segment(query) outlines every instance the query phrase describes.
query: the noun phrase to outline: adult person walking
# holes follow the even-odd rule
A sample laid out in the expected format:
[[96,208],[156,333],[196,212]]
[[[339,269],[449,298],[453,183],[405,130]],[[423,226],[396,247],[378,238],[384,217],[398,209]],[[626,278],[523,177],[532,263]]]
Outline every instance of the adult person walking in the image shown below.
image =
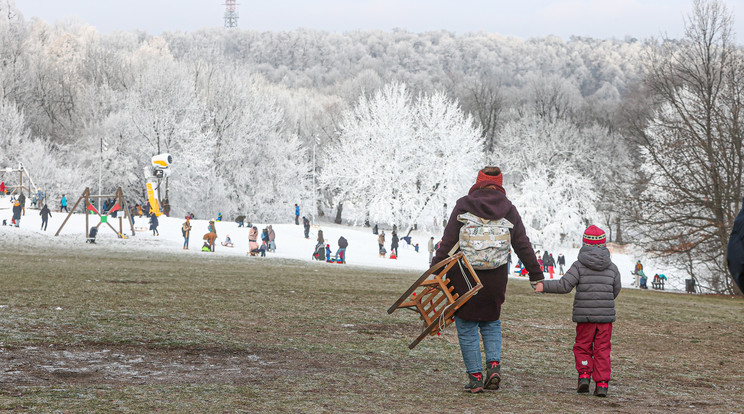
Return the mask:
[[434,246],[434,237],[432,236],[429,241],[428,244],[429,260],[428,262],[430,266],[431,264],[435,249]]
[[[295,204],[295,224],[298,225],[299,225],[300,209],[301,208],[297,205],[299,204]],[[304,220],[304,217],[303,218]]]
[[271,225],[269,225],[268,228],[269,241],[268,244],[268,251],[271,252],[275,252],[276,250],[275,237],[275,232]]
[[398,256],[399,239],[396,232],[395,229],[392,233],[391,242],[391,256],[393,253],[397,259]]
[[65,212],[68,212],[67,205],[67,199],[65,195],[63,194],[61,199],[60,202],[60,211],[61,213],[64,209]]
[[18,198],[18,200],[21,205],[22,211],[22,215],[25,216],[25,209],[26,197],[22,190]]
[[303,219],[304,235],[305,239],[309,239],[310,224],[309,220],[305,217],[303,215],[302,221]]
[[153,232],[153,236],[159,236],[159,231],[157,230],[158,224],[159,226],[159,221],[156,214],[151,212],[150,217],[150,228]]
[[188,250],[189,248],[189,242],[190,232],[192,228],[191,224],[190,223],[190,219],[187,215],[186,220],[182,225],[182,234],[184,238],[184,242],[183,249]]
[[346,249],[348,246],[348,241],[342,236],[341,236],[338,241],[338,249],[336,253],[334,258],[338,261],[340,260],[342,263],[346,263]]
[[41,230],[47,231],[48,218],[52,216],[51,212],[46,204],[45,204],[41,210],[40,215],[42,219],[41,227],[40,231]]
[[[473,393],[482,392],[484,388],[498,389],[501,378],[500,365],[502,340],[501,331],[501,306],[504,302],[508,277],[508,270],[505,264],[494,269],[477,271],[483,287],[479,292],[455,312],[455,321],[458,333],[458,339],[469,382],[466,387]],[[484,167],[477,175],[476,183],[472,186],[467,195],[457,201],[444,232],[441,244],[432,261],[435,264],[445,259],[453,247],[459,243],[459,235],[462,224],[458,219],[459,214],[470,213],[483,219],[494,220],[507,219],[513,226],[510,230],[511,245],[529,273],[530,281],[535,283],[544,279],[521,218],[516,208],[507,197],[503,185],[503,176],[499,167]],[[459,266],[453,266],[447,275],[454,287],[454,292],[462,295],[469,290],[468,283]],[[479,332],[485,349],[487,366],[485,379],[482,373],[482,365]]]
[[561,253],[560,253],[557,260],[558,261],[559,269],[559,273],[562,277],[564,274],[564,268],[565,264],[566,264],[564,255]]

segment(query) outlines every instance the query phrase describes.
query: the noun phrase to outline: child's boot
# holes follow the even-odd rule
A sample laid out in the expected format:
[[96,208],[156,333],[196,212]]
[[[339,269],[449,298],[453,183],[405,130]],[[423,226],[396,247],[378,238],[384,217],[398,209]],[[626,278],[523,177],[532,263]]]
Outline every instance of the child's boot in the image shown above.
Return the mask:
[[594,394],[596,396],[601,397],[605,397],[607,396],[608,388],[608,383],[603,381],[601,382],[597,382],[595,387]]
[[495,390],[499,389],[501,377],[500,372],[500,366],[499,361],[492,361],[487,363],[487,368],[485,381],[484,385],[484,389]]
[[577,391],[579,393],[588,393],[589,391],[591,379],[590,381],[590,375],[588,374],[580,374],[578,378],[578,382]]
[[478,372],[473,374],[468,373],[469,383],[465,387],[466,390],[472,393],[480,393],[484,391],[483,384],[483,377],[482,373]]

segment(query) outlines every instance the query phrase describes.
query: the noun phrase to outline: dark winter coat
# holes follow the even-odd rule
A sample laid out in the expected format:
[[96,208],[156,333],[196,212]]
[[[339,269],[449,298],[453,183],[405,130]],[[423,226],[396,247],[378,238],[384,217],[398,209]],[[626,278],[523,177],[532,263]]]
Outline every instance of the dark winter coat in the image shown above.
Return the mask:
[[398,248],[399,244],[399,239],[396,233],[395,232],[392,234],[391,245],[391,249],[395,249]]
[[49,217],[53,216],[52,215],[51,212],[47,206],[45,205],[40,212],[43,221],[47,221]]
[[[479,217],[492,220],[505,218],[515,226],[511,230],[512,245],[515,252],[525,265],[529,273],[531,281],[544,280],[544,275],[541,271],[520,216],[516,208],[500,190],[486,188],[481,188],[473,191],[467,196],[461,198],[457,201],[443,234],[442,240],[432,261],[435,264],[445,259],[454,245],[459,242],[459,234],[462,223],[456,219],[459,214],[470,212]],[[499,319],[501,307],[505,300],[505,295],[508,278],[508,269],[506,264],[495,269],[475,271],[483,285],[482,289],[456,312],[457,317],[473,321],[494,321]],[[455,292],[461,295],[468,291],[468,287],[458,266],[454,266],[447,274],[452,282]]]
[[615,313],[614,300],[621,291],[621,277],[617,266],[611,261],[610,252],[606,247],[588,246],[583,246],[579,252],[578,259],[560,280],[544,280],[544,293],[567,293],[576,288],[573,307],[573,321],[581,323],[610,323],[615,321]]
[[[744,206],[736,217],[727,248],[727,264],[733,278],[740,290],[744,290]],[[744,200],[741,201],[744,205]]]
[[549,255],[547,251],[545,251],[542,257],[542,259],[544,266],[549,266],[550,259]]
[[322,230],[318,230],[317,241],[320,244],[324,244],[325,242]]
[[150,230],[156,230],[159,224],[159,221],[156,215],[155,214],[151,214],[150,219]]
[[187,238],[190,237],[190,231],[192,227],[191,226],[189,223],[190,222],[184,222],[182,226],[182,233],[183,237]]
[[21,193],[18,198],[18,200],[21,205],[21,206],[25,206],[26,196],[22,193]]
[[348,247],[348,242],[343,236],[339,238],[338,243],[339,248],[344,248],[344,249]]
[[12,208],[13,215],[13,219],[16,220],[20,220],[21,216],[22,208],[20,203],[18,202],[16,202]]
[[566,258],[562,255],[561,254],[558,258],[558,264],[560,265],[564,265],[566,264],[565,259]]

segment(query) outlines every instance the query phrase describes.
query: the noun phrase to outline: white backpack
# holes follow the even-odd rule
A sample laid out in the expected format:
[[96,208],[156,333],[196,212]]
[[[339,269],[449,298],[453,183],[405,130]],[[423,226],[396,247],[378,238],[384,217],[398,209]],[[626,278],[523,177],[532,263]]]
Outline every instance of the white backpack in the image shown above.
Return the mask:
[[[457,216],[458,221],[462,222],[459,239],[459,247],[475,270],[487,270],[497,268],[507,263],[511,244],[511,234],[510,230],[515,226],[504,218],[497,220],[490,220],[481,218],[471,213],[464,213]],[[455,249],[450,253],[454,253]]]

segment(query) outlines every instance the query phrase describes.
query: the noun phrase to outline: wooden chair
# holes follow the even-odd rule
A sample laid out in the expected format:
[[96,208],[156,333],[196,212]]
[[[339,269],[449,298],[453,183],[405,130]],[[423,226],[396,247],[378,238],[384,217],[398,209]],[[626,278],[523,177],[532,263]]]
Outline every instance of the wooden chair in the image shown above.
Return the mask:
[[[389,315],[397,309],[409,309],[419,313],[420,319],[424,321],[424,331],[408,346],[411,350],[428,335],[433,336],[438,334],[443,329],[454,321],[454,313],[483,287],[477,275],[462,252],[458,253],[434,265],[421,276],[388,310]],[[454,286],[450,285],[450,281],[446,276],[447,272],[459,263],[470,289],[462,295],[453,292]]]

